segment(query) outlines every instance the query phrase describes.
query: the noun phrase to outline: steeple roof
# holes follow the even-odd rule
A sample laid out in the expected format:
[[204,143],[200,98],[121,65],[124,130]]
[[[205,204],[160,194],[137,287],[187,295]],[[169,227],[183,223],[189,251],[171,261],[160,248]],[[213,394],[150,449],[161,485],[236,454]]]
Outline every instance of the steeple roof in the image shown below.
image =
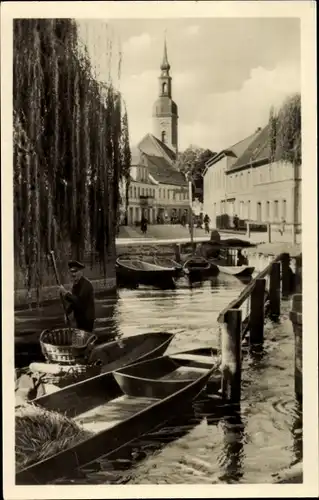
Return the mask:
[[166,38],[165,37],[164,43],[164,47],[163,60],[160,68],[161,68],[162,71],[169,71],[170,69],[170,65],[168,61],[167,50]]

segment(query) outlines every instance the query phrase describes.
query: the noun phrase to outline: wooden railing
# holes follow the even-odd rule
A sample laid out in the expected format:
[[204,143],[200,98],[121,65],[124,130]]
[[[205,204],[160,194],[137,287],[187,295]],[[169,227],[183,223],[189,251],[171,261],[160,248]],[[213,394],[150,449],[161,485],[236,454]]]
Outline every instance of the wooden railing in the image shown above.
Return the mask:
[[[226,400],[237,404],[240,400],[241,386],[241,365],[242,343],[249,332],[249,344],[256,347],[262,345],[264,338],[264,322],[266,314],[275,320],[279,318],[281,309],[281,298],[287,298],[292,292],[292,271],[290,267],[290,255],[285,253],[279,255],[245,287],[238,297],[222,310],[218,317],[218,322],[220,326],[222,358],[221,362],[222,382],[222,397]],[[301,293],[301,256],[296,258],[296,271],[294,275],[294,291]],[[243,319],[241,307],[245,301],[250,301],[249,314]],[[266,277],[269,277],[269,283],[268,290],[266,290]]]

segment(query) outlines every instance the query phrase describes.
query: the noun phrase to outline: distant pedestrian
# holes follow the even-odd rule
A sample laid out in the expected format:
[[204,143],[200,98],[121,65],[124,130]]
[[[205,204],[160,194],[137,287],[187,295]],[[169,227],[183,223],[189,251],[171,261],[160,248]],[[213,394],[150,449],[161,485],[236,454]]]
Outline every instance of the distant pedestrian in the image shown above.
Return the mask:
[[204,221],[205,229],[205,233],[209,233],[210,229],[209,228],[210,219],[208,215],[209,214],[205,214]]
[[284,217],[282,217],[279,229],[279,231],[282,237],[283,233],[284,235],[285,229],[286,222]]
[[237,266],[249,265],[248,264],[248,260],[243,254],[242,256],[241,250],[238,250],[237,255]]
[[147,232],[147,224],[148,222],[145,216],[143,216],[141,220],[141,230],[143,234],[146,234]]
[[69,270],[73,284],[72,291],[68,292],[62,284],[59,290],[67,303],[66,311],[68,316],[73,312],[73,313],[77,328],[88,332],[92,332],[94,327],[95,315],[94,288],[92,284],[83,274],[84,264],[81,263],[75,260],[68,261]]
[[239,216],[238,218],[237,214],[235,214],[233,220],[233,222],[235,230],[238,230],[239,224]]

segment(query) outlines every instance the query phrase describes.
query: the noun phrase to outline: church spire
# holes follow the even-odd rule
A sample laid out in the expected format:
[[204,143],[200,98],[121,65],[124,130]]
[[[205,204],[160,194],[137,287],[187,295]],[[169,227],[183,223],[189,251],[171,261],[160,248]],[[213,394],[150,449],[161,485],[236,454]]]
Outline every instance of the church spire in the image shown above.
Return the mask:
[[168,73],[170,69],[170,65],[168,61],[167,50],[166,36],[165,34],[164,43],[164,47],[163,60],[160,68],[161,68],[162,71],[167,71]]

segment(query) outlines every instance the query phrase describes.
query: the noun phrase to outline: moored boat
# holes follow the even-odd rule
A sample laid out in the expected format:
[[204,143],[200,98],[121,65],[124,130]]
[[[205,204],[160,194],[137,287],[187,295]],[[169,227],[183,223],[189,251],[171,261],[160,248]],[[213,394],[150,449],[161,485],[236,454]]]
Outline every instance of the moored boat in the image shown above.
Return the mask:
[[244,265],[240,266],[223,266],[217,265],[218,268],[220,272],[226,274],[238,277],[250,277],[253,273],[256,267]]
[[[16,382],[16,397],[20,403],[22,394],[25,399],[31,400],[37,397],[57,390],[61,390],[65,387],[73,383],[78,382],[103,373],[107,373],[130,364],[160,356],[164,353],[174,337],[174,334],[163,332],[150,332],[123,338],[122,339],[98,345],[92,349],[88,362],[87,369],[84,371],[85,366],[64,366],[56,363],[32,362],[29,370],[24,369],[24,374],[20,386],[18,379]],[[31,372],[28,383],[26,371]],[[39,382],[34,382],[35,377]],[[78,368],[82,368],[81,372]]]
[[164,257],[155,255],[155,256],[150,257],[151,262],[158,266],[162,268],[174,270],[175,274],[175,277],[179,277],[183,272],[183,265],[177,262],[173,259],[168,257]]
[[187,386],[192,381],[201,379],[209,370],[211,375],[217,365],[217,357],[212,355],[211,351],[203,352],[199,354],[193,350],[155,358],[114,371],[114,377],[125,394],[134,397],[149,397],[162,399],[168,396],[173,392],[181,390]]
[[166,267],[158,265],[138,259],[128,259],[118,258],[116,262],[116,271],[117,283],[120,285],[136,285],[140,284],[158,286],[162,288],[173,288],[175,285],[174,276],[175,278],[176,271],[174,267]]
[[[16,484],[20,485],[35,484],[45,484],[54,480],[68,477],[73,471],[102,456],[106,457],[113,452],[139,436],[157,427],[179,413],[183,413],[184,408],[204,389],[215,368],[213,363],[204,363],[202,367],[196,370],[190,366],[189,359],[176,361],[172,358],[175,371],[184,366],[183,382],[178,385],[168,380],[162,382],[166,387],[165,391],[159,392],[157,397],[145,395],[145,391],[141,391],[144,396],[136,397],[123,393],[113,374],[107,373],[73,385],[53,394],[39,398],[34,402],[37,406],[63,414],[79,425],[82,430],[92,433],[89,437],[85,437],[82,441],[36,463],[31,464],[16,473]],[[163,366],[163,358],[157,358],[157,364]],[[145,361],[134,365],[136,370],[139,365],[147,366]],[[161,369],[162,377],[169,372]],[[170,369],[171,375],[174,370]]]
[[185,260],[183,265],[183,269],[190,279],[199,279],[203,277],[210,276],[216,276],[219,271],[217,266],[209,261],[203,257],[199,256],[192,256]]

